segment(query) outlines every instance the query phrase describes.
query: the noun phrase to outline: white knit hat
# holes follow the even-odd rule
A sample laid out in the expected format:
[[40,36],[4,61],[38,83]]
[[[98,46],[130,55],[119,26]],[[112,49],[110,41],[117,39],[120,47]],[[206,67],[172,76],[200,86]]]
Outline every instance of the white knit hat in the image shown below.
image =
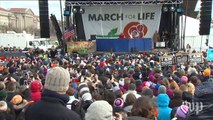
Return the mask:
[[45,82],[44,88],[50,90],[58,92],[66,92],[68,90],[70,81],[70,75],[68,71],[61,67],[56,67],[48,71]]
[[85,115],[85,120],[112,120],[113,116],[113,110],[111,105],[107,102],[103,100],[99,100],[101,101],[96,101],[89,106]]
[[0,101],[0,111],[7,111],[8,107],[7,108],[7,103],[4,101]]

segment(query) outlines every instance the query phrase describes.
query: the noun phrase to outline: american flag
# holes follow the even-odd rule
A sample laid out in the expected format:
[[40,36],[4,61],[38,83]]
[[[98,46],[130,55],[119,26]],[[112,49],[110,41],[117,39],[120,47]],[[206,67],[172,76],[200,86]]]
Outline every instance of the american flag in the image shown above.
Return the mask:
[[71,26],[70,28],[66,30],[63,36],[64,40],[66,40],[75,35],[75,31],[73,27]]

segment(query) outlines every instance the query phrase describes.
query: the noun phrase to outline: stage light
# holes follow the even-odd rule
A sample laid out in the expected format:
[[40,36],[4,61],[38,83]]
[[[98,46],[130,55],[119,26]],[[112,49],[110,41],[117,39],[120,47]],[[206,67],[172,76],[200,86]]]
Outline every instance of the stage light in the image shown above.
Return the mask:
[[64,16],[70,16],[71,14],[69,10],[64,10]]
[[168,12],[168,7],[164,6],[163,8],[163,12]]
[[170,7],[170,12],[175,12],[175,7],[173,6]]
[[77,13],[77,9],[75,8],[73,8],[72,11],[73,14]]
[[179,14],[183,14],[184,13],[184,9],[181,7],[180,7],[176,9],[176,12]]
[[86,13],[85,12],[85,10],[81,8],[80,8],[79,12],[82,14]]

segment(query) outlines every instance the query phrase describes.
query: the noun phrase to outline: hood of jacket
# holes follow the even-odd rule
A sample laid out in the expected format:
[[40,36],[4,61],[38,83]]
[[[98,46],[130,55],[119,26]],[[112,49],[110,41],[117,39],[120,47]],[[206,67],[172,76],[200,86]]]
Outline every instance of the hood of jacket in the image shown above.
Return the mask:
[[168,107],[169,105],[170,99],[168,95],[166,94],[159,94],[157,98],[157,101],[158,107]]
[[36,81],[32,81],[30,85],[30,88],[31,92],[40,92],[41,86],[40,82]]

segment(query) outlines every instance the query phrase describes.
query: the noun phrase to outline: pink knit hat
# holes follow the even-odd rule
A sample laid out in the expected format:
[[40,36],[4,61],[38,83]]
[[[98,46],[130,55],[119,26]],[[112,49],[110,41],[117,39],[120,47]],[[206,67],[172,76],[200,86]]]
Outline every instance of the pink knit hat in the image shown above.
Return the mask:
[[186,84],[188,81],[188,77],[184,76],[181,77],[181,82],[182,84]]
[[169,89],[167,89],[167,94],[171,99],[174,95],[173,90]]
[[115,99],[114,104],[113,103],[114,107],[118,107],[123,108],[124,104],[124,100],[120,98],[116,98],[118,99]]
[[186,118],[186,116],[189,110],[189,107],[185,105],[181,105],[180,108],[179,106],[176,112],[176,116],[180,118]]

